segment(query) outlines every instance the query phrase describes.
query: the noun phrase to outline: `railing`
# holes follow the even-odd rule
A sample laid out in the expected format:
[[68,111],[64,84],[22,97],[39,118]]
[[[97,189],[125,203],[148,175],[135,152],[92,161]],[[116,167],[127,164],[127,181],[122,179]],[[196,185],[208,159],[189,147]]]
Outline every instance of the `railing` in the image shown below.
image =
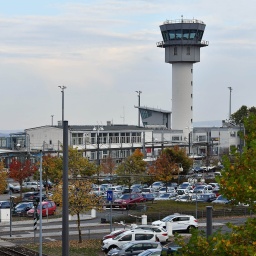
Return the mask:
[[164,47],[170,45],[202,45],[207,46],[209,45],[209,41],[201,40],[202,41],[186,40],[169,40],[165,42],[163,41],[161,41],[156,43],[157,47]]
[[173,20],[167,20],[162,23],[164,24],[168,24],[183,23],[194,23],[205,24],[204,22],[196,19],[177,19]]

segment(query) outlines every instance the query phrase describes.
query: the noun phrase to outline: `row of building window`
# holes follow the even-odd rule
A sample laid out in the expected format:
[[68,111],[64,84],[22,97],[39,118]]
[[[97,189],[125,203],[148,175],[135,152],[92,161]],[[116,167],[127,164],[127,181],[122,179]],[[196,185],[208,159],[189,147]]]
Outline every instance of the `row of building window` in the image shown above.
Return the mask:
[[93,133],[89,134],[85,137],[82,137],[85,135],[82,133],[72,133],[72,144],[75,145],[91,144],[95,144],[99,143],[101,144],[114,143],[141,143],[141,133],[139,132],[129,132],[127,133],[99,133],[99,136],[97,133]]

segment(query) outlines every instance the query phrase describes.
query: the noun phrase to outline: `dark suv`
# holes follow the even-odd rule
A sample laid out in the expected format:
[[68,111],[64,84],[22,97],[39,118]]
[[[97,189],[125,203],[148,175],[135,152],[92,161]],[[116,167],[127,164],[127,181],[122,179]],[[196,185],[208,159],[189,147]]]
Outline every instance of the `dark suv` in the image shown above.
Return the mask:
[[[24,193],[23,196],[22,201],[33,201],[37,198],[38,198],[38,202],[40,197],[40,192],[26,192],[28,193]],[[44,194],[42,194],[42,201],[46,199],[46,195]]]

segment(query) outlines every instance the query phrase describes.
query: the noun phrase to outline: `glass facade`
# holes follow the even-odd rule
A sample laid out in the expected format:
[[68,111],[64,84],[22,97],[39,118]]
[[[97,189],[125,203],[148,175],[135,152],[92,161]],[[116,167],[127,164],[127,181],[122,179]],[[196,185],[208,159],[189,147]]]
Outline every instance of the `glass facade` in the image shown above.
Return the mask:
[[186,29],[176,29],[178,30],[173,30],[163,31],[162,34],[163,39],[165,42],[171,40],[194,40],[201,41],[203,36],[204,31],[202,30],[198,30],[190,29],[192,30]]

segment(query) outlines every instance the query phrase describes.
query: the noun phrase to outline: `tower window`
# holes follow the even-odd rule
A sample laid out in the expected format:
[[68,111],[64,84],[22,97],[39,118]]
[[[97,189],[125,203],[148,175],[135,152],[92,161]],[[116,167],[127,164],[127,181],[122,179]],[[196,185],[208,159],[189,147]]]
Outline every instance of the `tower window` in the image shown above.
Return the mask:
[[174,55],[177,55],[177,47],[174,47]]
[[193,94],[191,94],[191,98],[193,98]]
[[191,73],[193,73],[193,69],[191,69]]
[[191,105],[191,110],[192,112],[193,108]]
[[193,81],[191,81],[191,86],[193,86]]
[[187,47],[187,53],[185,54],[190,55],[190,47]]

